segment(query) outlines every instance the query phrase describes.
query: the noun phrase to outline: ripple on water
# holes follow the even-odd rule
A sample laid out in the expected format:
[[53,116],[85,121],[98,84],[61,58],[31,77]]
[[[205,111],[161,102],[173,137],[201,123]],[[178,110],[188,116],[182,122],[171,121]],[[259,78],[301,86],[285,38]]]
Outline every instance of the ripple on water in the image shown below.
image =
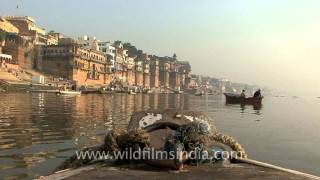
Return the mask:
[[[104,135],[109,130],[120,127],[126,127],[131,115],[134,111],[146,110],[152,108],[166,109],[167,108],[177,108],[185,110],[198,110],[208,112],[221,131],[237,137],[249,151],[253,148],[260,147],[264,147],[262,137],[268,132],[269,142],[278,142],[280,139],[272,139],[277,134],[281,134],[281,130],[296,122],[294,121],[288,121],[289,123],[279,117],[285,118],[289,114],[280,114],[285,111],[286,104],[282,103],[276,110],[272,109],[279,102],[274,102],[274,104],[266,104],[261,110],[257,111],[251,106],[242,107],[239,105],[225,105],[223,96],[209,96],[207,103],[205,97],[188,96],[188,95],[178,96],[173,94],[161,95],[150,95],[138,94],[134,96],[129,96],[125,94],[102,95],[61,96],[56,96],[55,94],[33,93],[31,94],[22,93],[18,94],[0,94],[0,137],[0,177],[13,178],[24,178],[31,179],[39,175],[44,175],[49,173],[77,149],[103,142]],[[300,127],[304,124],[313,123],[310,127],[320,127],[315,119],[320,119],[319,115],[310,113],[308,122],[299,123]],[[293,152],[296,147],[291,147],[286,141],[279,144],[286,144]],[[314,163],[307,167],[312,171],[312,165],[316,165]],[[302,132],[309,135],[313,131]],[[285,159],[296,159],[289,156]],[[312,151],[312,153],[320,152],[320,147],[318,151]],[[264,160],[262,156],[255,156]],[[313,156],[319,157],[318,153]],[[317,105],[315,109],[320,109]],[[292,137],[296,134],[290,134]],[[285,131],[289,134],[290,131]],[[276,134],[272,136],[269,134]],[[275,132],[276,129],[280,130]]]

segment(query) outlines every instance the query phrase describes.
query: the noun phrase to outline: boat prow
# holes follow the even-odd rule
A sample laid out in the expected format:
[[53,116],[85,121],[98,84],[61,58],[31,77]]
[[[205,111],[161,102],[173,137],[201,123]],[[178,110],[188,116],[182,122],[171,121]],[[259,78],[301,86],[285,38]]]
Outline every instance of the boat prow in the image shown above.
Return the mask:
[[188,166],[182,171],[173,171],[168,169],[164,170],[146,165],[141,165],[134,167],[133,166],[121,165],[116,166],[114,165],[109,166],[105,164],[95,164],[75,169],[68,169],[56,172],[48,176],[44,176],[37,178],[40,180],[65,179],[114,179],[118,180],[129,179],[140,179],[144,177],[148,177],[145,179],[153,179],[166,180],[170,179],[185,180],[203,179],[207,180],[218,179],[230,179],[245,180],[249,179],[254,180],[272,180],[270,179],[285,180],[289,179],[298,180],[320,180],[320,177],[314,175],[301,172],[290,169],[288,169],[273,165],[249,159],[241,160],[237,163],[208,165],[194,166]]
[[[48,176],[38,178],[42,179],[117,179],[121,180],[126,179],[159,179],[163,180],[174,179],[209,179],[237,179],[242,180],[249,179],[253,180],[268,179],[274,179],[285,180],[289,179],[300,180],[310,180],[315,179],[320,180],[320,177],[305,173],[257,161],[243,157],[232,159],[217,159],[208,162],[198,158],[197,164],[190,164],[191,158],[189,162],[179,158],[175,159],[158,158],[151,155],[144,158],[138,163],[117,163],[112,159],[108,159],[91,164],[84,165],[91,161],[82,161],[79,168],[72,168],[72,157],[61,166],[64,170],[56,172]],[[181,151],[175,149],[176,146],[171,146],[170,142],[180,143],[177,141],[168,141],[169,138],[175,135],[195,138],[194,140],[200,140],[197,137],[189,136],[190,133],[197,133],[193,127],[205,134],[210,131],[209,136],[219,133],[209,117],[205,113],[193,111],[187,111],[181,112],[177,110],[168,109],[162,111],[152,110],[136,112],[132,115],[126,131],[114,131],[106,137],[104,146],[95,146],[91,152],[101,150],[100,147],[104,150],[110,147],[118,147],[113,144],[119,142],[123,145],[132,142],[142,144],[148,139],[148,147],[163,152],[169,149],[177,153]],[[224,152],[237,149],[242,149],[240,144],[226,135],[221,136],[215,136],[220,138],[211,139],[202,138],[200,142],[211,141],[207,145],[211,150]],[[186,164],[180,168],[172,170],[180,163]],[[176,133],[181,131],[189,131],[184,134]],[[123,137],[120,132],[127,132]],[[183,138],[182,141],[188,141],[188,138]],[[209,137],[202,134],[198,134],[203,137]],[[91,149],[84,149],[88,151]]]

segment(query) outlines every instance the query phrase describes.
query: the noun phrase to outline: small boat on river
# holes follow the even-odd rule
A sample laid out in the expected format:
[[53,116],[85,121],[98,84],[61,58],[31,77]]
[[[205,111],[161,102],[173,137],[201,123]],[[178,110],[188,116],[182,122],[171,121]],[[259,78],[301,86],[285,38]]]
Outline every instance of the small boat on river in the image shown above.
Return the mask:
[[65,91],[59,90],[61,91],[57,92],[57,94],[66,95],[81,95],[81,91]]
[[204,91],[197,90],[195,93],[195,96],[203,96],[205,94]]
[[99,94],[100,92],[100,90],[98,89],[87,89],[85,90],[81,90],[81,93],[84,94]]
[[180,90],[175,90],[174,93],[177,94],[183,94],[185,92]]
[[110,94],[114,93],[114,91],[108,90],[100,90],[100,92],[99,90],[100,94]]
[[224,93],[224,94],[226,98],[226,103],[235,104],[253,104],[253,105],[257,104],[261,104],[263,97],[264,96],[259,97],[255,98],[257,97],[243,97],[237,94],[228,93]]
[[129,94],[134,95],[137,93],[131,90],[127,93]]

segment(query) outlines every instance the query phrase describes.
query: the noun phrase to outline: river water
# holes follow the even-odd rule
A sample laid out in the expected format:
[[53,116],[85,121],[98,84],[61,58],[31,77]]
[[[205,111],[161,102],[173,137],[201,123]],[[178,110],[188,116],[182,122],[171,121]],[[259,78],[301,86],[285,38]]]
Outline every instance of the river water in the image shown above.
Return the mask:
[[264,97],[263,106],[257,109],[251,106],[226,105],[224,97],[219,95],[201,97],[192,95],[162,94],[140,94],[134,95],[120,94],[98,95],[93,94],[77,96],[58,96],[54,94],[44,93],[1,93],[0,98],[0,179],[31,179],[38,176],[50,174],[58,165],[80,148],[101,143],[106,132],[115,127],[126,127],[132,113],[139,110],[175,108],[183,110],[198,110],[206,112],[212,117],[218,129],[222,132],[236,138],[245,148],[250,158],[314,174],[320,176],[320,98]]

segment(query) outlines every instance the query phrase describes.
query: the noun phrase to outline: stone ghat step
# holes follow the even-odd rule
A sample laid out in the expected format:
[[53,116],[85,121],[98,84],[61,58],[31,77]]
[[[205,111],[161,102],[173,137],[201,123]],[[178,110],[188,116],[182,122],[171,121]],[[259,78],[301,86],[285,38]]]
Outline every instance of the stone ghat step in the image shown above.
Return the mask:
[[143,164],[139,165],[135,165],[103,166],[102,164],[98,164],[75,169],[69,169],[61,171],[45,177],[39,177],[39,179],[44,179],[48,180],[55,179],[65,179],[69,180],[88,179],[117,179],[121,180],[138,179],[149,179],[166,180],[170,179],[187,180],[206,179],[210,180],[214,179],[225,180],[229,179],[248,180],[246,179],[255,180],[289,180],[287,179],[296,180],[320,180],[320,177],[315,176],[288,169],[283,168],[269,164],[252,160],[250,160],[237,163],[226,164],[220,163],[195,166],[186,166],[182,171],[173,171],[169,169],[162,169],[149,166]]

